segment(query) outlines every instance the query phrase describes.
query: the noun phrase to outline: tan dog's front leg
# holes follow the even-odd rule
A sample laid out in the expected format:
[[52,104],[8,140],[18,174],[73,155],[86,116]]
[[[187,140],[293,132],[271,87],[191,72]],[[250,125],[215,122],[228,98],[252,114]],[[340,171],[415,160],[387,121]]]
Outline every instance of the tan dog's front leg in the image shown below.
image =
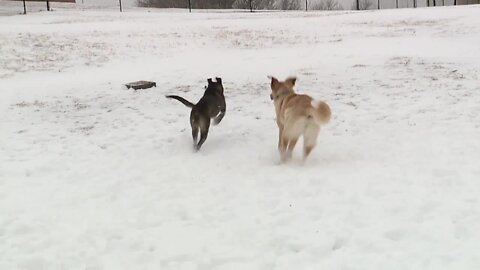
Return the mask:
[[288,159],[287,147],[289,143],[289,139],[282,135],[279,149],[280,153],[282,162],[286,162]]
[[277,124],[279,128],[279,136],[278,149],[280,153],[281,160],[282,162],[286,162],[288,159],[287,151],[287,147],[289,143],[289,139],[288,138],[284,136],[284,125],[278,122],[277,123]]
[[283,129],[283,125],[278,124],[279,130],[278,148],[279,151],[281,149],[282,141]]
[[292,154],[295,146],[298,140],[298,138],[294,138],[290,140],[289,139],[287,149],[285,154],[285,158],[286,160],[290,160],[292,158]]

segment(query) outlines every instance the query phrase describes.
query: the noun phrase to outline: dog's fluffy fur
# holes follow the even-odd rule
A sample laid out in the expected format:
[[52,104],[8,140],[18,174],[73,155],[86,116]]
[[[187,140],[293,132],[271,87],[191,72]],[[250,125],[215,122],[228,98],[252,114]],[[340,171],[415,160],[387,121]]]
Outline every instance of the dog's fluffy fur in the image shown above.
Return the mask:
[[282,82],[271,76],[271,98],[274,102],[276,114],[276,119],[279,130],[279,135],[278,148],[280,152],[282,163],[288,160],[292,157],[292,152],[300,136],[303,135],[304,140],[303,161],[306,159],[316,144],[317,137],[319,133],[321,125],[328,123],[331,117],[331,112],[330,108],[325,102],[313,100],[310,96],[297,94],[294,91],[293,87],[295,86],[296,78],[292,77]]
[[[219,124],[225,115],[226,111],[226,104],[223,92],[224,90],[221,78],[216,78],[215,83],[209,77],[207,86],[202,98],[198,102],[197,104],[194,104],[181,97],[174,95],[170,95],[165,97],[178,100],[188,107],[192,108],[190,116],[190,122],[192,130],[193,144],[195,150],[198,151],[207,138],[212,117],[215,125]],[[199,131],[200,133],[200,139],[197,143]]]

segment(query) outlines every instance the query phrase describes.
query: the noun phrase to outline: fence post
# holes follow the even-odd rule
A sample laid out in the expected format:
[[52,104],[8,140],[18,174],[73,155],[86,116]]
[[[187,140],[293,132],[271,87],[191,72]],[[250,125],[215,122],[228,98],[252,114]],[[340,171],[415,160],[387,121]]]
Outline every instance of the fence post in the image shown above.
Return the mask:
[[47,10],[48,11],[50,11],[50,7],[49,0],[46,0]]
[[122,4],[121,0],[119,0],[119,7],[121,13],[122,11]]
[[188,0],[189,13],[190,11],[190,14],[192,10],[191,5],[191,0]]
[[377,1],[377,7],[379,11],[380,9],[380,0]]
[[360,7],[359,0],[356,0],[356,6],[357,10],[360,10]]
[[253,9],[252,0],[249,0],[250,12],[253,12]]
[[305,11],[308,11],[308,0],[305,0]]
[[26,7],[26,5],[25,0],[23,0],[23,2],[24,14],[27,14]]

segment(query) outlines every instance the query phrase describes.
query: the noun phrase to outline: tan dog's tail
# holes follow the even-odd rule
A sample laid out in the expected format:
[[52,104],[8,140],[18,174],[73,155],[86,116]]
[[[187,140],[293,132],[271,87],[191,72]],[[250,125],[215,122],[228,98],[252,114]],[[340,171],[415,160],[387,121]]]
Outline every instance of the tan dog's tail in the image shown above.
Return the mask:
[[311,115],[318,124],[325,124],[329,122],[331,117],[331,110],[327,103],[326,103],[322,101],[318,101],[312,100],[310,109],[310,113]]

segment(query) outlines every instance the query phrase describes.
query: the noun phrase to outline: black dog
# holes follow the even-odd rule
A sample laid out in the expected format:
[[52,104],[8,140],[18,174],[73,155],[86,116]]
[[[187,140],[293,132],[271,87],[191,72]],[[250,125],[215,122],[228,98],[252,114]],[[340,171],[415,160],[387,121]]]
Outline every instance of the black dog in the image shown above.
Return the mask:
[[[194,104],[181,97],[174,95],[170,95],[165,97],[178,100],[188,107],[192,108],[190,116],[190,122],[192,129],[192,134],[194,146],[194,149],[198,151],[207,138],[210,125],[211,118],[214,118],[214,125],[218,125],[225,115],[226,109],[226,104],[223,92],[224,92],[221,78],[216,78],[216,82],[213,82],[211,78],[209,78],[207,87],[202,98],[198,102],[197,104]],[[200,141],[197,142],[199,130],[200,132]]]

